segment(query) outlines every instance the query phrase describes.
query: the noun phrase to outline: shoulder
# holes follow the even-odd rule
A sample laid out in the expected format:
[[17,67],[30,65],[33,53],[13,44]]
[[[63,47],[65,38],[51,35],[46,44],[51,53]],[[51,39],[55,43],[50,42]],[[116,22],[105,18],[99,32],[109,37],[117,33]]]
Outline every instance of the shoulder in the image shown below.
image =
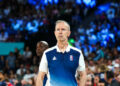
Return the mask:
[[52,46],[54,47],[49,48],[43,52],[46,53],[51,52],[55,50],[56,48],[56,46]]
[[77,52],[81,53],[81,50],[76,48],[77,47],[70,46],[70,49]]

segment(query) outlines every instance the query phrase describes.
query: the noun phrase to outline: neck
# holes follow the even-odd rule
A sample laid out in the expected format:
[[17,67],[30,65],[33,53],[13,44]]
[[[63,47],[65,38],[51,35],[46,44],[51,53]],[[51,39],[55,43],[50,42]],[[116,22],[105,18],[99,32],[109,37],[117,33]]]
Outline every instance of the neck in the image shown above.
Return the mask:
[[68,42],[66,41],[62,42],[59,42],[57,43],[58,47],[60,50],[60,51],[64,52],[65,51],[67,46],[68,46]]

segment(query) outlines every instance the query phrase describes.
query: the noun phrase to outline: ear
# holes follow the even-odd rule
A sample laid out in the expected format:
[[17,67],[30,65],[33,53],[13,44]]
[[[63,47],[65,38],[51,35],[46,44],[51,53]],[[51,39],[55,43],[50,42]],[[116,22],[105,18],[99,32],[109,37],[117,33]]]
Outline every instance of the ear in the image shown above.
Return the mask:
[[67,36],[69,37],[71,33],[71,31],[69,31]]

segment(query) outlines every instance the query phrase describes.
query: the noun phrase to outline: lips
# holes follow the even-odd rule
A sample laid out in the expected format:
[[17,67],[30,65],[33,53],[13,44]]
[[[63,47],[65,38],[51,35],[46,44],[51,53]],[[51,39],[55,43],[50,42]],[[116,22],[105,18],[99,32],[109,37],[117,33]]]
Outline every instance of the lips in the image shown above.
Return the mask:
[[60,37],[64,37],[62,36],[57,36]]

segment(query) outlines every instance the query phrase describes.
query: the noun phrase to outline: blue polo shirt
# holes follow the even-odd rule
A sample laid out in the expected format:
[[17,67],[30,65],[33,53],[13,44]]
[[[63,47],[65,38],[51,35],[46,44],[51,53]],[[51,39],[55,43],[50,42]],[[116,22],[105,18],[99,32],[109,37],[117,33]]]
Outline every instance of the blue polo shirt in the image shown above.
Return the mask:
[[77,86],[76,78],[75,77],[76,71],[83,71],[85,70],[85,66],[84,59],[82,52],[76,48],[73,47],[68,45],[68,47],[67,47],[65,52],[63,54],[59,49],[57,45],[53,47],[46,50],[43,55],[42,58],[39,68],[39,71],[46,72],[48,77],[48,79],[46,85],[47,86]]

